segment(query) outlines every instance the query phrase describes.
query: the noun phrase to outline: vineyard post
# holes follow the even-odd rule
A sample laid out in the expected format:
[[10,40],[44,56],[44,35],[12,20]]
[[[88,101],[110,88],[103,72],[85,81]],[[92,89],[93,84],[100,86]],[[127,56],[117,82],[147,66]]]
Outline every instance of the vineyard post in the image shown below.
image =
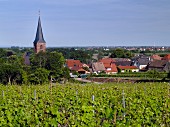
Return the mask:
[[[94,108],[94,101],[95,97],[96,96],[92,95],[93,106]],[[94,109],[93,112],[94,114]]]
[[4,91],[2,91],[2,98],[4,98]]
[[78,102],[78,91],[76,89],[76,98]]
[[[123,105],[124,111],[125,109],[126,108],[125,105],[125,97],[124,96],[125,94],[123,89],[122,93],[122,97]],[[123,117],[125,117],[125,110],[123,114]]]
[[52,96],[52,77],[51,75],[50,84],[51,94]]
[[8,92],[8,85],[6,85],[6,92]]
[[135,92],[137,92],[137,86],[135,84]]
[[146,87],[144,87],[144,92],[146,96]]
[[76,90],[76,102],[78,105],[78,90]]
[[36,101],[36,90],[34,90],[34,98]]
[[168,87],[169,85],[168,90],[168,95],[170,98],[170,83],[168,83]]
[[21,90],[22,92],[21,87],[20,85],[19,89],[20,87],[20,96],[21,94]]
[[94,95],[92,95],[92,100],[94,103]]

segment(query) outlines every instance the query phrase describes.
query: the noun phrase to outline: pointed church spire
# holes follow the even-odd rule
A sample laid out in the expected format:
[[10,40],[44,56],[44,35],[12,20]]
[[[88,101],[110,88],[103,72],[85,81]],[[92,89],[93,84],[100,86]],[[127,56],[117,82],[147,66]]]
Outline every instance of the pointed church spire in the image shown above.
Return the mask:
[[[39,14],[38,26],[37,27],[36,37],[34,41],[34,44],[36,44],[36,43],[46,43],[43,36],[42,27],[41,27],[41,19],[40,19],[40,14]],[[39,12],[40,13],[40,12]]]
[[34,49],[35,53],[37,53],[41,51],[45,52],[46,50],[46,43],[44,39],[41,25],[40,14],[40,10],[39,12],[39,16],[37,30],[35,39],[33,43],[34,43]]

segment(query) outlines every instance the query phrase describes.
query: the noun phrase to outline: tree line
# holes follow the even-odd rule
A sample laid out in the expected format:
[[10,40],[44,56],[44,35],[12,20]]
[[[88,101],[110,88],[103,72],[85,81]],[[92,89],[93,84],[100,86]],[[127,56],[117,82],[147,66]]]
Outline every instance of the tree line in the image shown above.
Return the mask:
[[20,55],[20,56],[12,52],[9,55],[9,51],[3,50],[5,49],[0,49],[0,83],[5,84],[40,84],[49,83],[52,79],[53,81],[55,80],[57,81],[63,79],[68,79],[69,77],[69,70],[64,66],[65,62],[65,58],[63,57],[62,53],[55,52],[39,52],[38,54],[32,53],[31,52],[30,59],[30,65],[25,65],[24,63],[24,59],[23,55]]
[[[65,59],[71,59],[80,60],[81,62],[89,64],[93,61],[94,63],[93,57],[92,59],[93,54],[98,54],[98,59],[100,59],[104,57],[104,56],[108,56],[112,58],[130,58],[134,56],[134,52],[119,48],[117,49],[104,50],[103,48],[96,48],[89,50],[86,48],[78,48],[80,49],[72,48],[49,48],[48,47],[47,52],[41,52],[37,54],[34,53],[32,48],[25,48],[21,49],[17,48],[12,48],[8,49],[0,49],[0,83],[5,84],[40,84],[47,83],[52,80],[61,81],[59,80],[64,80],[69,78],[69,69],[64,66],[65,64]],[[24,64],[24,60],[23,55],[26,51],[31,53],[30,58],[30,63],[32,63],[28,66]]]

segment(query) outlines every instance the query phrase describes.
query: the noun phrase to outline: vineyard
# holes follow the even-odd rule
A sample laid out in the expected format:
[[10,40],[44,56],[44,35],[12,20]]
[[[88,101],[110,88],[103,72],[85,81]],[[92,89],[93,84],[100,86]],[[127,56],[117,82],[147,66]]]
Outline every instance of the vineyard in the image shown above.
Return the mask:
[[105,84],[72,84],[62,85],[58,84],[52,87],[52,89],[49,85],[27,86],[14,86],[16,85],[6,86],[0,85],[1,94],[0,99],[0,126],[54,126],[59,127],[76,126],[98,127],[102,126],[106,127],[113,126],[119,127],[128,126],[136,127],[155,126],[170,126],[170,84],[166,83],[140,83],[136,84],[128,83],[109,83]]

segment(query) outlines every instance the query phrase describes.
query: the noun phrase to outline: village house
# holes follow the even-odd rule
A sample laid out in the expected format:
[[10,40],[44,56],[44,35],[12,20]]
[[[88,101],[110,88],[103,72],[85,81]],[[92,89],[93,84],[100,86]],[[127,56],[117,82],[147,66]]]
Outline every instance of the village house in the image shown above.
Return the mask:
[[73,67],[83,67],[83,64],[79,61],[81,60],[68,59],[66,61],[66,67],[68,67],[71,71]]
[[159,56],[160,55],[155,54],[150,57],[151,61],[156,60],[161,60],[163,58]]
[[92,72],[96,74],[103,72],[105,72],[105,70],[106,70],[104,65],[103,62],[96,62],[92,63]]
[[116,65],[113,63],[109,64],[104,64],[104,65],[106,69],[106,74],[117,74],[118,72]]
[[167,60],[155,60],[151,61],[151,62],[148,66],[148,68],[147,66],[148,70],[156,70],[160,72],[167,71],[165,72],[169,72],[170,70],[170,62]]
[[150,63],[150,57],[142,54],[141,54],[137,56],[136,55],[133,59],[132,57],[132,65],[137,67],[138,69],[142,71],[145,70],[146,70],[147,65]]
[[102,58],[104,59],[100,59],[99,62],[102,62],[104,64],[110,64],[116,62],[113,58]]
[[102,62],[105,68],[106,75],[107,74],[116,74],[118,72],[117,68],[115,64],[116,61],[112,58],[104,58],[98,61],[101,62]]
[[138,60],[134,61],[134,64],[132,64],[140,69],[138,70],[141,70],[145,68],[147,68],[145,67],[149,64],[150,60],[149,58],[139,58]]
[[75,72],[74,71],[80,74],[86,74],[91,73],[87,70],[83,69],[83,65],[85,66],[87,65],[82,64],[80,61],[81,60],[77,60],[69,59],[67,60],[66,61],[66,67],[68,67],[71,72]]
[[101,73],[112,74],[116,74],[119,72],[123,73],[128,72],[135,72],[153,70],[170,72],[170,54],[165,55],[162,59],[159,55],[157,55],[155,54],[149,57],[141,54],[140,55],[133,57],[132,60],[125,58],[115,58],[117,59],[109,58],[104,58],[99,60],[99,62],[94,62],[89,65],[81,63],[79,60],[75,60],[69,59],[71,60],[66,60],[66,67],[68,67],[71,71],[72,72],[77,72],[80,74],[86,74],[93,73],[97,74]]
[[118,69],[121,70],[119,71],[123,73],[126,72],[139,72],[139,69],[135,66],[118,66]]
[[116,66],[131,66],[132,64],[132,62],[130,61],[117,61],[119,62],[115,62]]

